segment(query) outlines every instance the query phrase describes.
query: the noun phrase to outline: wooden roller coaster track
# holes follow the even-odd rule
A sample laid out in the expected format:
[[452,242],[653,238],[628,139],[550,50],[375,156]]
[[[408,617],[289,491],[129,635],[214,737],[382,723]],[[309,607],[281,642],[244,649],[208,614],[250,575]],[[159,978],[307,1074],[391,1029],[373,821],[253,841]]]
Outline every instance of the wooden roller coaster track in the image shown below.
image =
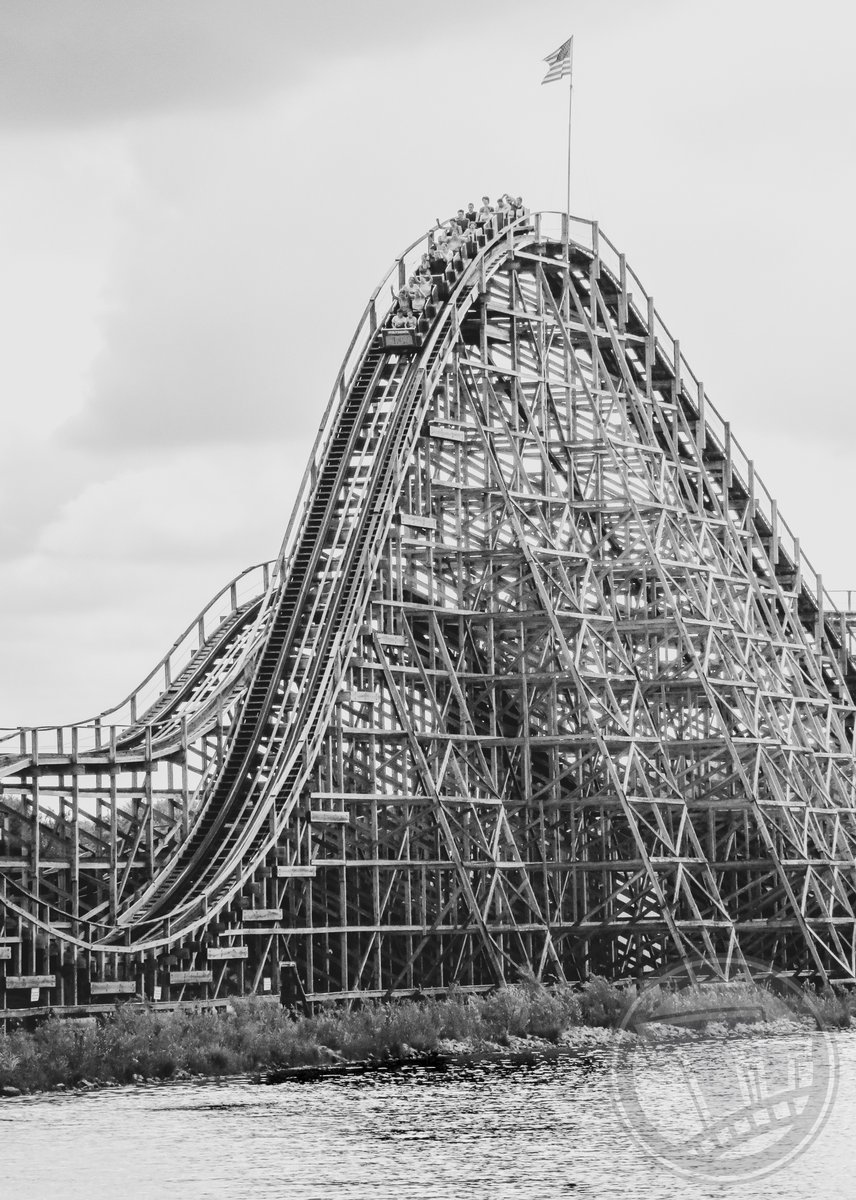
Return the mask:
[[490,986],[524,972],[551,979],[644,975],[675,961],[702,962],[718,975],[741,971],[749,960],[822,980],[856,980],[854,685],[853,636],[731,431],[714,409],[635,274],[595,224],[545,212],[492,231],[461,265],[413,351],[389,346],[386,283],[404,279],[425,248],[427,235],[408,248],[370,298],[333,389],[278,559],[245,572],[218,594],[141,686],[117,708],[71,727],[9,730],[0,740],[0,1016],[98,1009],[119,1000],[217,1003],[243,991],[280,993],[286,1002]]

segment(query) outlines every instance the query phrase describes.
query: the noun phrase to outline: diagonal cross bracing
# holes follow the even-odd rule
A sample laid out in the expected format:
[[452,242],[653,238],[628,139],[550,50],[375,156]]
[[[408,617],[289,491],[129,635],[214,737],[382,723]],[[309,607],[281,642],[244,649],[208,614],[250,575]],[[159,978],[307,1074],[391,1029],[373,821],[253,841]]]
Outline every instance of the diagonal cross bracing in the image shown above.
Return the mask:
[[281,969],[299,999],[494,985],[500,979],[640,975],[674,960],[701,961],[728,975],[752,959],[821,978],[854,978],[856,795],[850,637],[726,425],[717,419],[637,280],[631,297],[622,255],[607,264],[596,225],[570,244],[539,218],[494,235],[462,269],[415,355],[387,350],[374,298],[336,385],[280,556],[251,596],[228,592],[219,624],[202,615],[190,656],[165,658],[154,693],[134,692],[126,726],[21,733],[0,755],[0,903],[12,951],[0,975],[52,977],[52,1003],[72,1003],[112,981],[180,1000],[275,987]]

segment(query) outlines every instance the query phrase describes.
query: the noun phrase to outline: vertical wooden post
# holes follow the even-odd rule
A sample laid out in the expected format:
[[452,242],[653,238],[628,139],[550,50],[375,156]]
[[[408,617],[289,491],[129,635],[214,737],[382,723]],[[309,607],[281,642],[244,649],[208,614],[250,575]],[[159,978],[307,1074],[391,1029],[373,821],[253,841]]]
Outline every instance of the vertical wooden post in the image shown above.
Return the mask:
[[181,824],[183,837],[187,837],[189,830],[189,791],[188,758],[187,718],[183,714],[181,721],[181,793],[182,797],[181,812]]
[[647,334],[645,346],[646,388],[647,399],[651,399],[653,387],[653,375],[656,358],[655,315],[654,302],[652,297],[648,295],[646,320],[647,324]]
[[117,911],[118,891],[118,805],[117,782],[116,747],[116,728],[114,724],[110,729],[109,754],[110,833],[109,860],[110,864],[109,885],[109,895],[111,919],[115,920]]
[[76,935],[80,914],[80,839],[79,808],[79,766],[78,762],[79,748],[78,727],[73,726],[71,732],[71,776],[72,822],[71,893],[72,929]]
[[38,898],[40,894],[40,874],[41,870],[40,851],[40,781],[39,758],[39,731],[34,727],[31,731],[33,781],[32,786],[32,849],[31,860],[33,877],[31,885],[34,895]]
[[626,332],[628,317],[627,270],[626,263],[626,257],[622,252],[619,256],[619,283],[620,289],[619,296],[618,315],[619,331],[623,333]]
[[771,521],[770,556],[769,554],[771,564],[774,568],[779,560],[779,543],[778,520],[778,508],[776,499],[772,499],[771,504],[770,523]]
[[697,402],[698,418],[696,432],[696,442],[700,456],[703,455],[706,444],[706,410],[705,395],[703,383],[699,380],[697,391]]
[[144,793],[147,811],[146,848],[147,870],[149,880],[154,877],[155,867],[154,805],[154,799],[152,781],[153,770],[152,749],[152,731],[151,726],[147,724],[145,734]]

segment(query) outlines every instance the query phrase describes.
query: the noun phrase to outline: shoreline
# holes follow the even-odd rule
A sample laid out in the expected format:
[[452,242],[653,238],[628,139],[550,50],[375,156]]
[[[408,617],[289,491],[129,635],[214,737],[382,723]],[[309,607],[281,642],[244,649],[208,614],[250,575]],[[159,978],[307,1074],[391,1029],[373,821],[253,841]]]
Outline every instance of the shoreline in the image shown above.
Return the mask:
[[[28,1091],[11,1087],[0,1087],[0,1100],[51,1095],[80,1095],[126,1087],[161,1087],[186,1084],[245,1082],[258,1086],[276,1086],[286,1083],[312,1084],[330,1079],[357,1078],[369,1075],[392,1074],[409,1070],[425,1070],[443,1073],[450,1069],[474,1067],[485,1064],[525,1067],[572,1057],[593,1060],[595,1051],[612,1050],[623,1043],[629,1046],[639,1041],[639,1035],[628,1030],[587,1026],[574,1029],[572,1038],[555,1043],[535,1038],[516,1038],[511,1045],[487,1042],[476,1045],[463,1044],[428,1052],[414,1052],[401,1056],[263,1068],[253,1072],[243,1071],[216,1074],[177,1072],[165,1077],[135,1075],[127,1080],[109,1078],[96,1081],[82,1080],[72,1084],[58,1083],[48,1088]],[[673,1028],[668,1035],[655,1039],[661,1042],[702,1042],[764,1037],[779,1038],[815,1030],[815,1023],[793,1019],[703,1031]]]
[[849,1000],[839,996],[820,998],[806,994],[785,1000],[747,982],[669,992],[655,986],[642,991],[596,978],[580,986],[527,983],[508,985],[480,998],[452,993],[442,1000],[420,998],[325,1009],[308,1017],[250,997],[232,1002],[225,1011],[167,1012],[118,1006],[103,1022],[50,1019],[34,1030],[0,1035],[0,1099],[36,1094],[81,1093],[119,1086],[243,1078],[259,1084],[300,1083],[416,1068],[440,1071],[492,1061],[524,1066],[638,1043],[640,1038],[653,1045],[740,1036],[784,1036],[819,1028],[846,1028],[850,1022]]

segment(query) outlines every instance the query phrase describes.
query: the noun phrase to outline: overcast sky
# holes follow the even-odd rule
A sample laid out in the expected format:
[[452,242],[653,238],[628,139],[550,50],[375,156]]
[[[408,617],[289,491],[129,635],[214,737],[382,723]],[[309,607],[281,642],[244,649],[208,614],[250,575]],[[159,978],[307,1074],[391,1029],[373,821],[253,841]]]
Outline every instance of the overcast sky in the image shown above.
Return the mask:
[[541,88],[544,56],[575,34],[573,211],[598,220],[634,266],[830,588],[855,587],[856,399],[850,356],[856,258],[856,82],[852,6],[844,0],[563,0],[440,0],[419,4],[379,0],[0,0],[0,293],[2,432],[0,459],[0,726],[83,719],[119,700],[138,682],[217,589],[245,566],[276,555],[312,438],[350,335],[368,296],[398,252],[439,216],[487,192],[520,191],[534,208],[559,208],[564,200],[566,81]]

